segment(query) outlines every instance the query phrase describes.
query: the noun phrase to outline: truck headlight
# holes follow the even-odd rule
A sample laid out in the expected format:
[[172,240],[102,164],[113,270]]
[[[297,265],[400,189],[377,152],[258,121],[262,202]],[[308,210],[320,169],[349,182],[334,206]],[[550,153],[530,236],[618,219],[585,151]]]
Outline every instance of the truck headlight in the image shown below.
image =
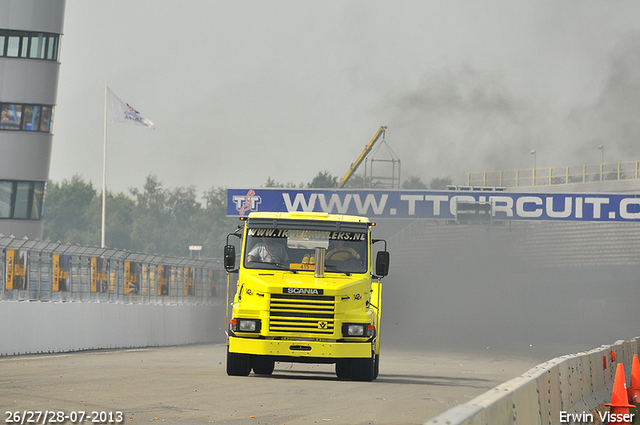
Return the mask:
[[261,321],[258,319],[243,319],[237,318],[239,319],[231,319],[231,330],[238,332],[260,332],[261,328]]
[[347,323],[343,325],[343,336],[350,337],[367,337],[373,335],[374,327],[373,325],[365,324],[357,324]]
[[257,321],[253,320],[240,319],[239,322],[238,327],[240,332],[255,332],[257,329]]
[[347,327],[347,336],[364,336],[364,325],[356,324],[348,324]]

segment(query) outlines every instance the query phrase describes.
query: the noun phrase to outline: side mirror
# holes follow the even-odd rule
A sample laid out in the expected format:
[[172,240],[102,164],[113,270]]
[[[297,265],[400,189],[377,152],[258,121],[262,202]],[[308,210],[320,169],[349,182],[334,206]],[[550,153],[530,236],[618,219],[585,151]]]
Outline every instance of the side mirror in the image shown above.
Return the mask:
[[388,251],[379,251],[376,256],[376,264],[375,266],[376,276],[383,277],[388,275],[389,266],[390,258]]
[[231,272],[235,270],[235,262],[236,258],[235,247],[234,245],[225,245],[224,250],[224,268],[229,272]]

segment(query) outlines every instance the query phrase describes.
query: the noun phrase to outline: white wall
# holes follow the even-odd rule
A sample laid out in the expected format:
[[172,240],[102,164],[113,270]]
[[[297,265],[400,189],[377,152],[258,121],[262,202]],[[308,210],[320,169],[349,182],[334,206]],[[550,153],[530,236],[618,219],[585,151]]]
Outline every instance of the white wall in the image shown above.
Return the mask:
[[633,356],[640,351],[640,337],[629,341],[619,341],[612,345],[600,347],[591,351],[556,358],[535,367],[524,374],[497,387],[466,403],[457,406],[426,422],[425,425],[482,425],[486,424],[499,425],[510,425],[516,423],[520,425],[560,424],[560,411],[572,414],[593,414],[595,420],[600,418],[596,412],[603,413],[609,409],[602,405],[610,401],[617,363],[623,363],[625,370],[626,380],[628,384]]
[[220,341],[224,341],[225,305],[146,305],[99,303],[85,303],[17,302],[5,301],[0,303],[0,356],[34,353],[62,352],[92,349],[161,346]]

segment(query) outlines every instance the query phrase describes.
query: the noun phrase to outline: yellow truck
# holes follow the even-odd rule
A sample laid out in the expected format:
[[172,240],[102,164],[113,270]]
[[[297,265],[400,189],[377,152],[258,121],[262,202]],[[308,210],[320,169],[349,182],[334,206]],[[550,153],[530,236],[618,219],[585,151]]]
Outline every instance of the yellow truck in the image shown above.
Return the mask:
[[[372,239],[371,228],[376,225],[364,217],[322,213],[300,212],[279,213],[273,212],[253,212],[242,218],[244,224],[228,236],[224,251],[224,266],[228,273],[238,273],[233,303],[229,303],[229,283],[227,290],[227,309],[228,340],[226,369],[229,376],[248,376],[252,370],[257,375],[272,375],[275,362],[289,362],[334,364],[338,378],[365,381],[376,380],[379,369],[382,288],[381,279],[388,274],[389,258],[386,241]],[[237,259],[235,246],[229,239],[234,236],[240,238],[241,255]],[[383,242],[385,247],[377,252],[375,264],[373,260],[373,244]]]

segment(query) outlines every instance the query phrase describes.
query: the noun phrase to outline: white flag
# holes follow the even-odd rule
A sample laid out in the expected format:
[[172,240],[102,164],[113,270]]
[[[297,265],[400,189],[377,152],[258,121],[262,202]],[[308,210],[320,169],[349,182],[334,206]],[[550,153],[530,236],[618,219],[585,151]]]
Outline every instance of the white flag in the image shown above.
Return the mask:
[[109,97],[109,104],[111,112],[111,123],[122,122],[129,122],[136,124],[143,125],[151,128],[155,128],[152,122],[141,114],[131,106],[125,102],[112,92],[110,88],[107,88]]

